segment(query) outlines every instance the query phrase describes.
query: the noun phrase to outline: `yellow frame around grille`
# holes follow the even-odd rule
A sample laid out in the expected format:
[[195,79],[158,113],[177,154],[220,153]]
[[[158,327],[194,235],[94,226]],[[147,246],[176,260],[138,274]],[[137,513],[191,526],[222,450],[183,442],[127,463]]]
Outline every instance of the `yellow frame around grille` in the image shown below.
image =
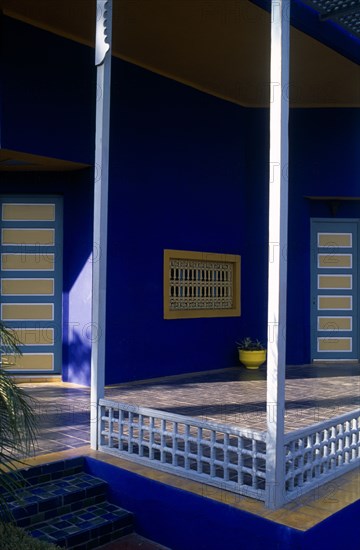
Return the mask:
[[240,295],[241,257],[238,255],[188,251],[165,249],[164,254],[164,270],[163,274],[164,302],[164,319],[173,319],[240,316],[241,312],[240,301]]

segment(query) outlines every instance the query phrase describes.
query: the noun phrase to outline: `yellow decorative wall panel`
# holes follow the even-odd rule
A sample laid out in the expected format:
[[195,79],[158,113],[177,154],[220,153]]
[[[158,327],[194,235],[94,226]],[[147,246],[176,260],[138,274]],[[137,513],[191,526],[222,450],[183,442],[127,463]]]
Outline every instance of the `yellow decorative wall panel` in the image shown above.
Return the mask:
[[318,351],[340,351],[338,352],[349,351],[349,353],[352,349],[352,338],[318,338]]
[[352,317],[318,317],[318,330],[331,331],[333,332],[339,330],[352,330]]
[[2,208],[2,219],[6,221],[55,221],[55,204],[33,204],[5,203]]
[[318,289],[352,289],[352,275],[318,275]]
[[334,254],[328,253],[330,254],[318,254],[318,268],[352,268],[352,254]]
[[26,328],[17,328],[13,329],[14,332],[21,345],[54,345],[54,329],[48,328],[38,328],[24,329]]
[[1,255],[1,264],[4,271],[8,270],[25,271],[33,270],[52,271],[54,270],[54,266],[55,258],[54,254],[47,253],[31,254],[28,253],[20,254],[5,253]]
[[53,320],[53,304],[2,304],[1,308],[2,314],[2,320]]
[[163,278],[164,300],[164,319],[172,319],[240,316],[240,277],[241,259],[238,255],[175,250],[165,249],[164,254],[164,271]]
[[54,279],[1,279],[1,294],[5,296],[6,295],[50,295],[48,296],[54,295]]
[[351,233],[318,233],[318,247],[327,247],[331,248],[340,247],[352,247],[352,237]]
[[2,354],[1,359],[3,363],[3,367],[13,370],[35,371],[40,370],[54,370],[54,359],[53,354],[49,353],[50,354],[29,354],[25,353],[21,356],[18,356]]
[[327,310],[331,309],[336,310],[352,310],[352,300],[351,296],[318,296],[318,310]]
[[15,246],[24,245],[46,245],[50,246],[54,245],[55,241],[55,233],[54,229],[8,229],[2,229],[2,245],[17,245]]

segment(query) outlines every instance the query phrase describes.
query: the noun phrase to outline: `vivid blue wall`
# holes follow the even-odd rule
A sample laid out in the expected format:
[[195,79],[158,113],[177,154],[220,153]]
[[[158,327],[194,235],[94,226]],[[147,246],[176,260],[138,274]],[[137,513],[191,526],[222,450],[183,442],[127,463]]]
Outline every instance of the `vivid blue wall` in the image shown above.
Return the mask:
[[[360,109],[349,109],[292,109],[290,119],[289,221],[288,278],[288,310],[287,351],[288,363],[306,363],[310,359],[310,219],[316,217],[332,218],[331,211],[327,203],[307,200],[306,196],[359,196],[360,166]],[[339,204],[336,218],[360,218],[360,202],[345,202]]]
[[[134,513],[135,529],[137,533],[175,550],[217,550],[221,549],[232,550],[243,548],[254,550],[274,549],[283,550],[306,550],[315,548],[331,550],[336,550],[345,542],[355,541],[359,539],[360,529],[358,518],[359,510],[359,501],[350,505],[308,530],[295,529],[234,507],[241,501],[241,496],[223,491],[224,501],[220,502],[212,498],[213,488],[208,486],[203,486],[203,496],[182,490],[100,461],[85,456],[85,471],[110,483],[108,500]],[[344,525],[346,525],[346,533],[344,536]]]
[[0,43],[1,60],[0,91],[2,96],[1,147],[31,153],[79,162],[93,164],[95,83],[94,51],[90,48],[78,44],[8,17],[2,17]]
[[[94,53],[92,49],[7,17],[1,17],[0,58],[1,73],[0,78],[1,147],[27,153],[84,163],[93,164],[95,117],[94,111],[95,97],[95,80]],[[63,380],[84,384],[90,384],[91,326],[91,266],[93,194],[93,169],[89,168],[81,171],[54,173],[0,173],[0,192],[15,194],[58,194],[64,196],[63,297],[63,325],[62,329],[63,349]]]
[[[107,336],[107,383],[232,366],[236,363],[235,340],[241,337],[247,320],[243,318],[228,318],[163,320],[163,249],[173,249],[242,254],[247,240],[245,186],[245,136],[246,110],[115,59],[113,69],[109,204],[109,250]],[[249,264],[243,258],[243,275]]]
[[77,383],[88,384],[90,379],[90,362],[91,340],[88,329],[91,319],[91,308],[88,300],[84,299],[80,289],[76,290],[82,304],[71,302],[71,294],[81,273],[88,268],[92,245],[92,208],[93,200],[92,183],[93,179],[92,170],[88,169],[82,171],[58,173],[49,172],[35,173],[0,173],[0,194],[18,195],[34,194],[47,195],[59,195],[63,197],[64,230],[63,239],[63,325],[62,330],[56,331],[56,337],[62,337],[63,380]]
[[[360,109],[291,109],[289,129],[289,220],[288,250],[280,251],[288,260],[287,333],[287,364],[301,364],[310,362],[310,219],[316,217],[330,218],[332,214],[327,203],[307,200],[306,196],[359,196],[360,166]],[[254,323],[253,333],[260,334],[266,324],[268,240],[267,228],[268,220],[268,140],[269,114],[266,109],[249,109],[247,113],[247,172],[246,183],[249,218],[247,228],[251,236],[247,246],[252,252],[249,259],[253,266],[249,280],[244,282],[244,288],[256,290],[253,294],[257,319]],[[360,202],[347,202],[340,203],[337,214],[338,218],[360,218]],[[250,303],[245,295],[244,309]],[[245,318],[251,319],[250,306]],[[270,253],[276,253],[274,245]]]
[[[268,186],[268,111],[264,109],[246,109],[205,94],[115,58],[112,69],[112,104],[110,161],[107,332],[107,383],[227,367],[237,364],[234,341],[249,334],[265,340],[267,336]],[[2,147],[81,162],[93,163],[95,87],[92,49],[4,17],[2,39]],[[290,117],[290,185],[289,202],[288,363],[305,363],[309,361],[309,331],[310,217],[331,215],[325,204],[306,201],[305,195],[356,195],[360,172],[359,138],[360,114],[356,109],[294,109]],[[65,227],[69,245],[64,248],[64,320],[73,327],[78,323],[79,331],[65,330],[64,375],[65,380],[89,383],[90,337],[83,330],[89,318],[89,305],[92,202],[92,173],[81,176],[50,175],[47,179],[59,183],[48,188],[45,182],[47,176],[33,175],[14,177],[17,183],[11,192],[21,192],[22,184],[31,183],[31,192],[55,191],[66,194]],[[238,254],[242,256],[242,314],[240,318],[163,320],[163,252],[165,248]],[[344,203],[339,210],[340,217],[360,217],[358,203]],[[69,178],[80,178],[81,184],[62,185]]]

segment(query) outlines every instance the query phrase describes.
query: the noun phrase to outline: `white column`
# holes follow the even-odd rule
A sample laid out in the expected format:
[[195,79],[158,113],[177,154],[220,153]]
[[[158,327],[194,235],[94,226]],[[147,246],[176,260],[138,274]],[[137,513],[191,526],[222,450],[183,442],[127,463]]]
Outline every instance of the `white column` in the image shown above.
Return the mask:
[[110,101],[111,63],[112,9],[112,0],[97,0],[95,64],[97,68],[96,121],[95,149],[94,190],[93,272],[92,299],[92,320],[94,333],[93,338],[91,360],[91,382],[90,443],[92,449],[98,449],[98,400],[104,396],[105,374],[105,344],[106,322],[106,280],[107,258],[107,228],[108,206],[108,175],[109,151]]
[[285,385],[286,323],[287,263],[288,186],[288,129],[289,107],[288,97],[289,85],[289,49],[290,27],[289,22],[290,0],[272,0],[271,27],[271,88],[270,111],[270,166],[269,189],[269,232],[268,297],[268,350],[267,373],[267,424],[266,505],[271,508],[279,508],[284,502],[284,431]]

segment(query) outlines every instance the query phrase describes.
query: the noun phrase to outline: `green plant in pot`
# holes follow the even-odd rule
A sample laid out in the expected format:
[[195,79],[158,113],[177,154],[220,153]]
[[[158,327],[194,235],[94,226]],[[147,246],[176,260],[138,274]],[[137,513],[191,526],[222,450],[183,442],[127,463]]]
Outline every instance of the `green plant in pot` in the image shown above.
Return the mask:
[[258,369],[266,360],[266,350],[262,343],[258,339],[254,340],[250,337],[246,337],[239,342],[236,342],[239,353],[239,359],[242,364],[248,369]]

